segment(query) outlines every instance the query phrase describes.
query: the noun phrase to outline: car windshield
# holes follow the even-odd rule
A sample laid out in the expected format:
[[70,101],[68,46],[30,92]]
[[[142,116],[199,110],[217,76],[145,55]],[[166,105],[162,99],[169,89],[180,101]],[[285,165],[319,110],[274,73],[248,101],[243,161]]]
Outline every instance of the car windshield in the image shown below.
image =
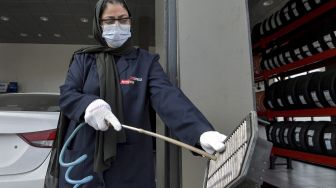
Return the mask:
[[0,111],[33,111],[54,112],[58,112],[60,111],[59,107],[58,102],[59,95],[55,94],[0,94]]

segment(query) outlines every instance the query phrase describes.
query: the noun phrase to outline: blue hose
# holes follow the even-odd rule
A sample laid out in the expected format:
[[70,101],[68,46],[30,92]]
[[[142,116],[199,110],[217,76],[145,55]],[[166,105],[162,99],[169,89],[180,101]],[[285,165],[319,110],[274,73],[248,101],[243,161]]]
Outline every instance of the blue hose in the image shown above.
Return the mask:
[[86,123],[81,123],[81,124],[77,126],[77,127],[66,141],[63,146],[60,155],[59,160],[59,164],[63,167],[69,168],[66,171],[65,176],[65,180],[70,184],[74,185],[73,188],[77,188],[83,184],[85,184],[91,181],[92,181],[93,177],[92,175],[86,177],[80,180],[74,180],[69,177],[70,175],[71,170],[77,165],[81,163],[85,160],[87,159],[87,154],[85,154],[79,157],[79,158],[72,162],[66,163],[63,159],[64,155],[64,151],[67,147],[73,138],[82,127],[86,125]]

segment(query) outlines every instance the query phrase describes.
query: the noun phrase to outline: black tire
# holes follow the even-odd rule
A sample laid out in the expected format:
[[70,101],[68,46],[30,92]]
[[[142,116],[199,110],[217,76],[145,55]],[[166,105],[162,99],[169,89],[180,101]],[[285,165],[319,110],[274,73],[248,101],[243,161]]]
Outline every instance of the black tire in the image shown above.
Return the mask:
[[311,97],[313,100],[316,106],[320,108],[326,107],[330,107],[329,103],[326,100],[321,89],[322,77],[323,79],[324,73],[322,72],[315,72],[310,80],[308,88],[308,92],[310,93]]
[[282,87],[282,82],[280,81],[272,84],[269,88],[270,89],[266,89],[265,99],[265,103],[264,103],[267,108],[270,109],[274,110],[278,110],[283,108],[283,106],[280,106],[276,98],[276,95],[279,90],[280,87]]
[[279,147],[283,147],[281,142],[280,139],[280,134],[281,130],[283,127],[284,123],[282,122],[275,122],[274,125],[274,127],[272,131],[272,137],[273,145]]
[[323,135],[325,127],[331,123],[329,122],[312,122],[309,127],[306,133],[306,139],[305,137],[306,144],[308,151],[313,152],[311,153],[316,153],[320,154],[323,153],[322,144],[323,146]]
[[281,145],[285,148],[291,149],[295,149],[295,146],[293,142],[293,132],[295,127],[291,121],[285,121],[283,127],[280,132],[280,139]]
[[296,20],[301,17],[305,14],[306,14],[306,9],[305,9],[301,0],[293,0],[291,1],[290,2],[291,12],[291,16],[293,16],[294,20]]
[[280,62],[280,64],[285,65],[289,64],[290,63],[291,63],[286,56],[286,52],[289,51],[290,46],[288,45],[283,45],[285,46],[281,46],[278,51],[278,54],[277,55]]
[[265,66],[265,61],[266,61],[263,56],[260,62],[260,67],[262,71],[263,71],[267,70]]
[[336,82],[336,72],[335,70],[331,70],[329,71],[324,73],[324,75],[322,79],[321,86],[321,93],[324,97],[327,102],[328,102],[331,107],[336,107],[336,86],[335,88]]
[[299,77],[295,77],[297,78],[288,79],[287,83],[284,90],[284,96],[282,97],[285,104],[287,104],[288,108],[291,109],[299,109],[300,107],[300,103],[295,96],[296,96],[296,92],[295,90],[298,80]]
[[262,57],[261,66],[262,70],[271,70],[269,63],[269,61],[271,57],[272,48],[268,48],[263,52]]
[[308,90],[310,81],[313,75],[314,74],[309,74],[307,75],[298,77],[298,79],[297,83],[295,87],[295,96],[300,106],[297,107],[301,108],[308,108],[317,107]]
[[283,21],[285,24],[286,25],[294,21],[295,19],[296,18],[292,15],[290,6],[291,2],[289,2],[285,4],[281,10],[281,16],[283,20]]
[[328,47],[324,42],[323,38],[321,37],[320,37],[311,43],[316,51],[319,53],[321,53],[327,51],[329,48]]
[[269,124],[271,125],[266,126],[266,136],[268,141],[273,143],[272,130],[273,132],[274,127],[274,123]]
[[320,37],[321,30],[321,26],[317,23],[311,23],[313,24],[308,24],[304,26],[303,26],[302,30],[303,32],[300,36],[302,46],[301,47],[301,48],[305,55],[309,56],[314,55],[320,53],[313,45],[313,42],[317,41]]
[[296,54],[295,54],[294,50],[295,46],[291,43],[289,43],[289,45],[288,43],[284,49],[283,53],[285,57],[286,58],[288,63],[287,64],[296,62],[296,61],[300,60]]
[[272,48],[268,54],[267,57],[268,60],[268,64],[267,64],[270,70],[274,69],[281,66],[280,65],[277,61],[278,60],[273,58],[276,57],[277,51],[278,51],[278,47],[275,43],[274,45],[273,43]]
[[275,14],[273,14],[269,16],[267,20],[267,23],[269,30],[268,32],[271,34],[273,34],[275,30],[274,25],[275,27],[274,17],[273,19],[274,15]]
[[310,12],[311,11],[317,7],[317,5],[315,1],[316,0],[311,0],[305,1],[307,0],[301,0],[302,3],[305,9],[306,13]]
[[307,57],[309,57],[306,52],[304,52],[302,48],[302,47],[306,44],[301,41],[298,41],[298,45],[294,47],[294,49],[293,50],[295,55],[297,59],[297,61],[305,59]]
[[266,36],[270,33],[268,32],[267,32],[266,28],[267,30],[267,25],[266,27],[267,23],[267,19],[266,19],[264,20],[263,21],[261,27],[263,28],[260,29],[260,33],[262,37]]
[[293,139],[296,151],[297,150],[307,152],[307,148],[305,140],[305,136],[310,124],[309,122],[295,122],[295,127],[293,133]]
[[336,18],[336,14],[334,12],[330,12],[332,13],[327,14],[321,22],[320,24],[321,26],[321,38],[322,38],[325,45],[326,47],[327,45],[327,49],[335,49],[336,45],[336,32],[335,34],[336,28],[336,21],[335,23]]
[[303,44],[301,48],[302,51],[305,56],[308,57],[315,55],[319,53],[313,45],[312,42],[308,42],[308,43]]
[[280,52],[281,48],[279,48],[276,44],[272,51],[270,55],[270,59],[273,61],[271,61],[272,63],[271,68],[277,68],[283,66],[283,63],[281,63],[278,57],[278,55]]
[[310,12],[316,8],[317,6],[318,8],[317,3],[320,4],[320,3],[315,0],[298,0],[298,2],[300,5],[300,9],[302,12],[302,16]]
[[281,16],[282,12],[281,14],[281,10],[280,10],[275,13],[275,17],[277,28],[277,30],[281,29],[285,24],[283,21],[282,17]]
[[276,103],[278,108],[276,109],[283,110],[281,109],[286,109],[291,105],[288,102],[288,100],[285,100],[283,96],[285,95],[285,89],[289,81],[290,80],[284,80],[280,82],[279,82],[277,86],[276,84],[275,91],[273,94],[273,98],[272,103]]
[[272,28],[274,28],[274,32],[278,31],[280,27],[281,28],[282,27],[282,23],[280,19],[280,11],[277,11],[277,12],[273,14],[273,20],[271,22]]
[[310,40],[314,40],[314,38],[318,38],[318,36],[316,36],[316,32],[312,32],[310,31],[314,29],[309,28],[311,27],[306,26],[301,32],[296,35],[296,37],[289,42],[295,57],[297,62],[298,61],[301,60],[313,55],[314,49],[312,45],[311,46],[307,45],[311,43]]
[[336,125],[328,125],[325,129],[323,135],[322,140],[323,138],[323,149],[325,154],[333,156],[336,156]]
[[331,33],[328,33],[322,36],[323,38],[323,40],[325,44],[328,48],[328,50],[333,49],[335,49],[336,47],[336,38],[334,32],[329,32]]
[[275,105],[277,104],[273,104],[273,97],[275,90],[274,90],[276,85],[272,84],[273,85],[270,85],[268,89],[265,90],[265,96],[264,105],[267,109],[274,110],[275,110],[277,106]]

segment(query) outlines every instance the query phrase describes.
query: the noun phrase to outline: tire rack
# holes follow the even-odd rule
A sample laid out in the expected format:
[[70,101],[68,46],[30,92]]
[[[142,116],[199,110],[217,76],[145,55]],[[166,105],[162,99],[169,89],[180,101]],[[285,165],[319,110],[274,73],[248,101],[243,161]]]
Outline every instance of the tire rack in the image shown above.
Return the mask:
[[296,30],[301,26],[302,26],[307,23],[308,23],[319,16],[324,14],[324,13],[329,11],[336,7],[336,1],[333,0],[329,2],[314,10],[302,17],[289,24],[278,31],[268,36],[266,36],[261,39],[256,43],[251,46],[253,46],[253,50],[255,50],[259,48],[264,48],[271,42],[275,39],[285,37],[289,34]]
[[304,69],[307,66],[316,64],[322,61],[328,60],[329,59],[336,58],[336,49],[332,49],[312,56],[306,58],[299,61],[294,62],[277,68],[270,70],[264,71],[259,74],[255,74],[255,82],[258,82],[267,80],[273,76],[275,76],[288,71]]
[[[275,160],[272,156],[279,156],[287,158],[287,163],[291,163],[290,159],[294,159],[307,162],[325,166],[336,168],[336,157],[327,156],[310,153],[288,149],[273,147],[271,152],[271,169],[274,169],[274,164]],[[267,119],[272,119],[276,117],[282,117],[286,118],[291,117],[302,117],[325,116],[336,116],[336,108],[323,108],[321,109],[308,109],[298,110],[278,111],[274,111],[258,112],[258,116],[261,116],[269,118]],[[292,164],[287,164],[287,168],[290,169],[292,168]]]
[[[306,58],[271,70],[264,71],[254,75],[255,83],[264,81],[267,90],[267,80],[273,77],[290,72],[303,72],[306,70],[311,70],[313,66],[322,67],[318,64],[322,61],[326,61],[322,66],[334,63],[336,58],[336,49],[332,49]],[[260,53],[261,49],[265,48],[270,43],[276,39],[290,38],[289,34],[293,34],[302,26],[312,21],[321,15],[331,10],[336,8],[336,1],[330,1],[288,25],[276,32],[259,40],[257,43],[253,44],[253,54],[256,55]],[[287,168],[292,169],[291,160],[293,159],[320,165],[336,168],[336,157],[333,157],[315,154],[281,148],[273,147],[270,158],[270,169],[274,168],[276,156],[285,157],[287,160]],[[271,120],[276,117],[302,117],[325,116],[336,116],[336,108],[323,108],[321,109],[307,109],[299,110],[277,111],[268,110],[264,112],[258,112],[258,116],[266,117]]]

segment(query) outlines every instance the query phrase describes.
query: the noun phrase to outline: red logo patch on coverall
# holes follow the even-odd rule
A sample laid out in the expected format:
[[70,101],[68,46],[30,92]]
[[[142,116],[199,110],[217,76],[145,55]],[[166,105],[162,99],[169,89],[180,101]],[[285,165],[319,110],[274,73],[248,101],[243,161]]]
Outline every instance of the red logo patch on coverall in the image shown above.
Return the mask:
[[136,81],[139,82],[143,81],[142,80],[142,78],[139,78],[131,76],[132,77],[130,77],[126,80],[121,80],[120,83],[122,85],[126,85],[135,84]]

